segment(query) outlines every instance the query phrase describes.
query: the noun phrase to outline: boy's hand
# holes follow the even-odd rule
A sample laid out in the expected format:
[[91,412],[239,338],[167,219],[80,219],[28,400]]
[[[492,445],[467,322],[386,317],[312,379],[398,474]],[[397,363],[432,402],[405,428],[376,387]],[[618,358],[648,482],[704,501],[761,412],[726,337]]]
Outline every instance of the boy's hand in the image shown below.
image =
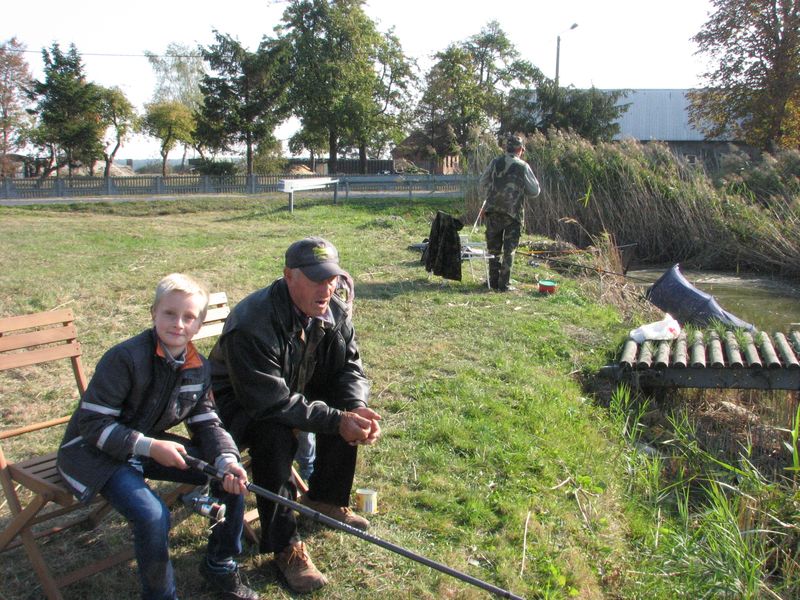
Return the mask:
[[182,455],[186,455],[186,450],[182,444],[167,440],[160,440],[156,439],[151,443],[150,450],[150,457],[160,464],[167,467],[173,467],[181,469],[187,469],[188,467],[184,460]]
[[248,478],[245,470],[240,463],[233,463],[227,466],[225,475],[222,481],[223,488],[229,493],[241,495],[247,492],[247,488]]

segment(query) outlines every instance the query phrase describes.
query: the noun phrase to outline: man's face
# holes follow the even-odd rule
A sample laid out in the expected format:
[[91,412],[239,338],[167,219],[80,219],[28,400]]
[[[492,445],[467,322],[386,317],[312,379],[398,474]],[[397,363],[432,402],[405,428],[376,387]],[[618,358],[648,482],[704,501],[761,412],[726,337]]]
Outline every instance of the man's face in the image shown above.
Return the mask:
[[177,291],[172,291],[163,296],[152,310],[153,323],[158,337],[173,357],[177,357],[183,352],[188,343],[199,330],[202,325],[200,315],[205,306],[205,298],[199,294],[192,295]]
[[319,282],[310,279],[299,269],[284,268],[284,275],[292,301],[307,317],[321,317],[327,312],[331,296],[336,288],[337,275]]

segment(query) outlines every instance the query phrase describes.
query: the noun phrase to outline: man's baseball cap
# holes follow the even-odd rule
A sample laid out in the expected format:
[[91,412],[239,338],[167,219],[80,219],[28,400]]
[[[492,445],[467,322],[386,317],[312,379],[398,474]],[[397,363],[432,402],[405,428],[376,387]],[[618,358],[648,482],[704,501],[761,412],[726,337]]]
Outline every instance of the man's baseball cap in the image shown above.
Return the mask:
[[290,268],[298,268],[311,280],[320,282],[337,275],[346,275],[345,271],[339,267],[339,258],[337,249],[328,241],[320,237],[308,237],[291,244],[285,253],[285,267]]
[[514,151],[520,148],[524,147],[524,142],[520,136],[514,135],[509,135],[506,140],[506,151]]

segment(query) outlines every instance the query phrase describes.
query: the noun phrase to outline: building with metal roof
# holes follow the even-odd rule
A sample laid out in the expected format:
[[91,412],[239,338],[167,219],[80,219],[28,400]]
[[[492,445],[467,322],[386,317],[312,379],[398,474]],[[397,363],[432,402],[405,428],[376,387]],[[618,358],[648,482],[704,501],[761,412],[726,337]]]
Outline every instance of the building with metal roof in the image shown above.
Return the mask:
[[706,140],[703,133],[692,125],[689,118],[690,101],[687,96],[689,89],[635,89],[628,90],[625,97],[619,99],[618,105],[628,105],[627,109],[617,121],[620,127],[620,133],[615,136],[614,140],[634,139],[643,143],[658,141],[666,143],[674,152],[692,163],[699,160],[708,166],[717,166],[721,155],[738,150],[752,153],[754,150],[742,142],[726,136],[718,138]]

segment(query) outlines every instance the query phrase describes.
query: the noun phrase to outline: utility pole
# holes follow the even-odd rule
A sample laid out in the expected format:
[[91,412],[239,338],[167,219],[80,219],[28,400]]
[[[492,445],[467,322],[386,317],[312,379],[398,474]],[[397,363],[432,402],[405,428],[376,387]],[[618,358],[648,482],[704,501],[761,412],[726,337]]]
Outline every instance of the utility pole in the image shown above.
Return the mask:
[[[556,65],[555,70],[555,77],[554,81],[556,90],[560,89],[559,88],[559,75],[560,53],[560,46],[561,34],[557,34],[557,39]],[[569,28],[561,33],[568,31],[573,30],[578,27],[578,23],[573,23]]]

